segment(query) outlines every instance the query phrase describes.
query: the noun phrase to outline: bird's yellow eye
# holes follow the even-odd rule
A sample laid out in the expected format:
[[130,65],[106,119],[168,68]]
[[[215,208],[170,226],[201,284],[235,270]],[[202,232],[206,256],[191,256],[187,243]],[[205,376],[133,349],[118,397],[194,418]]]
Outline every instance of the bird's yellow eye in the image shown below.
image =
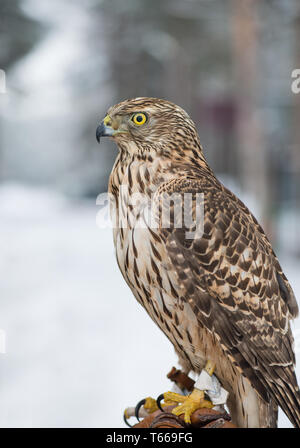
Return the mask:
[[142,113],[137,113],[132,116],[132,120],[134,123],[135,124],[139,126],[143,125],[147,120],[147,118],[146,114]]

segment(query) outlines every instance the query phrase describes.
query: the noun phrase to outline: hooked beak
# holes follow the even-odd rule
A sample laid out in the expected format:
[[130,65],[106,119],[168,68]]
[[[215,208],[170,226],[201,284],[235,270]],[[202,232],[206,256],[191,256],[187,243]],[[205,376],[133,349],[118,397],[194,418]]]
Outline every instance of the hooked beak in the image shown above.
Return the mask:
[[112,123],[112,121],[109,115],[107,115],[99,126],[97,127],[96,132],[96,138],[99,144],[100,142],[100,138],[102,137],[106,137],[113,136],[116,131],[115,130],[111,125]]

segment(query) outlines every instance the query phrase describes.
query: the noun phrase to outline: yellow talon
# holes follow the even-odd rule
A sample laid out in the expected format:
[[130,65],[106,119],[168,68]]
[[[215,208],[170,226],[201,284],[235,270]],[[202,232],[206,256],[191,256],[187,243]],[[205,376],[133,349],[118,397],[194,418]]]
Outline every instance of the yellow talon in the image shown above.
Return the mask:
[[157,405],[156,400],[151,397],[147,397],[145,400],[145,404],[143,405],[145,410],[150,414],[158,410],[158,406]]
[[204,399],[204,392],[195,388],[190,395],[186,396],[171,392],[164,393],[165,401],[173,401],[177,403],[183,403],[178,406],[172,410],[172,413],[178,416],[184,413],[184,419],[186,423],[191,423],[191,416],[197,409],[204,408],[212,408],[213,404],[208,400]]
[[[151,397],[147,397],[145,400],[145,404],[143,406],[146,411],[150,414],[154,412],[159,409],[159,408],[155,399]],[[165,399],[165,401],[162,405],[162,407],[171,406],[169,405],[175,404],[173,401],[169,401]]]
[[170,403],[182,403],[188,397],[174,392],[168,391],[170,392],[166,392],[162,395],[164,395],[164,402],[169,404]]

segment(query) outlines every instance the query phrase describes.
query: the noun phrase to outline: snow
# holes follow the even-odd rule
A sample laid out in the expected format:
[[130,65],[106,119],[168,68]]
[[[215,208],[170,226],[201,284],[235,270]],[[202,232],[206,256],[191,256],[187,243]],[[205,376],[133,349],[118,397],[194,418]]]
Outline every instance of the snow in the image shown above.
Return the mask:
[[[96,225],[96,215],[99,210],[95,202],[70,200],[52,191],[10,184],[0,187],[1,264],[1,286],[0,327],[6,333],[6,354],[0,354],[0,427],[123,427],[122,411],[146,396],[157,396],[171,387],[166,375],[177,360],[172,346],[135,300],[119,272],[114,256],[111,229],[99,229]],[[300,293],[297,264],[284,259],[282,263],[298,297]],[[290,426],[288,420],[281,414],[279,426]],[[300,338],[299,323],[296,332]]]

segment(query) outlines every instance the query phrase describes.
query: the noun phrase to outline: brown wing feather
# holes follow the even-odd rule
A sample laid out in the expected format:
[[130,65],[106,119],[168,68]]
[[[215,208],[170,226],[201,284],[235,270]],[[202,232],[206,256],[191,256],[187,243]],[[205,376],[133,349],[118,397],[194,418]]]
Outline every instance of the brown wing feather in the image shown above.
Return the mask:
[[[198,178],[192,176],[162,185],[158,192],[177,193],[204,193],[204,234],[200,239],[190,240],[186,238],[186,232],[193,230],[189,228],[161,228],[161,235],[164,240],[172,263],[178,275],[182,296],[190,303],[200,323],[216,334],[227,353],[238,366],[264,400],[268,401],[270,396],[280,405],[294,425],[300,426],[300,396],[294,369],[293,338],[288,321],[298,313],[297,301],[264,232],[246,206],[212,177]],[[182,264],[182,254],[186,260]],[[196,201],[194,195],[193,208]]]

